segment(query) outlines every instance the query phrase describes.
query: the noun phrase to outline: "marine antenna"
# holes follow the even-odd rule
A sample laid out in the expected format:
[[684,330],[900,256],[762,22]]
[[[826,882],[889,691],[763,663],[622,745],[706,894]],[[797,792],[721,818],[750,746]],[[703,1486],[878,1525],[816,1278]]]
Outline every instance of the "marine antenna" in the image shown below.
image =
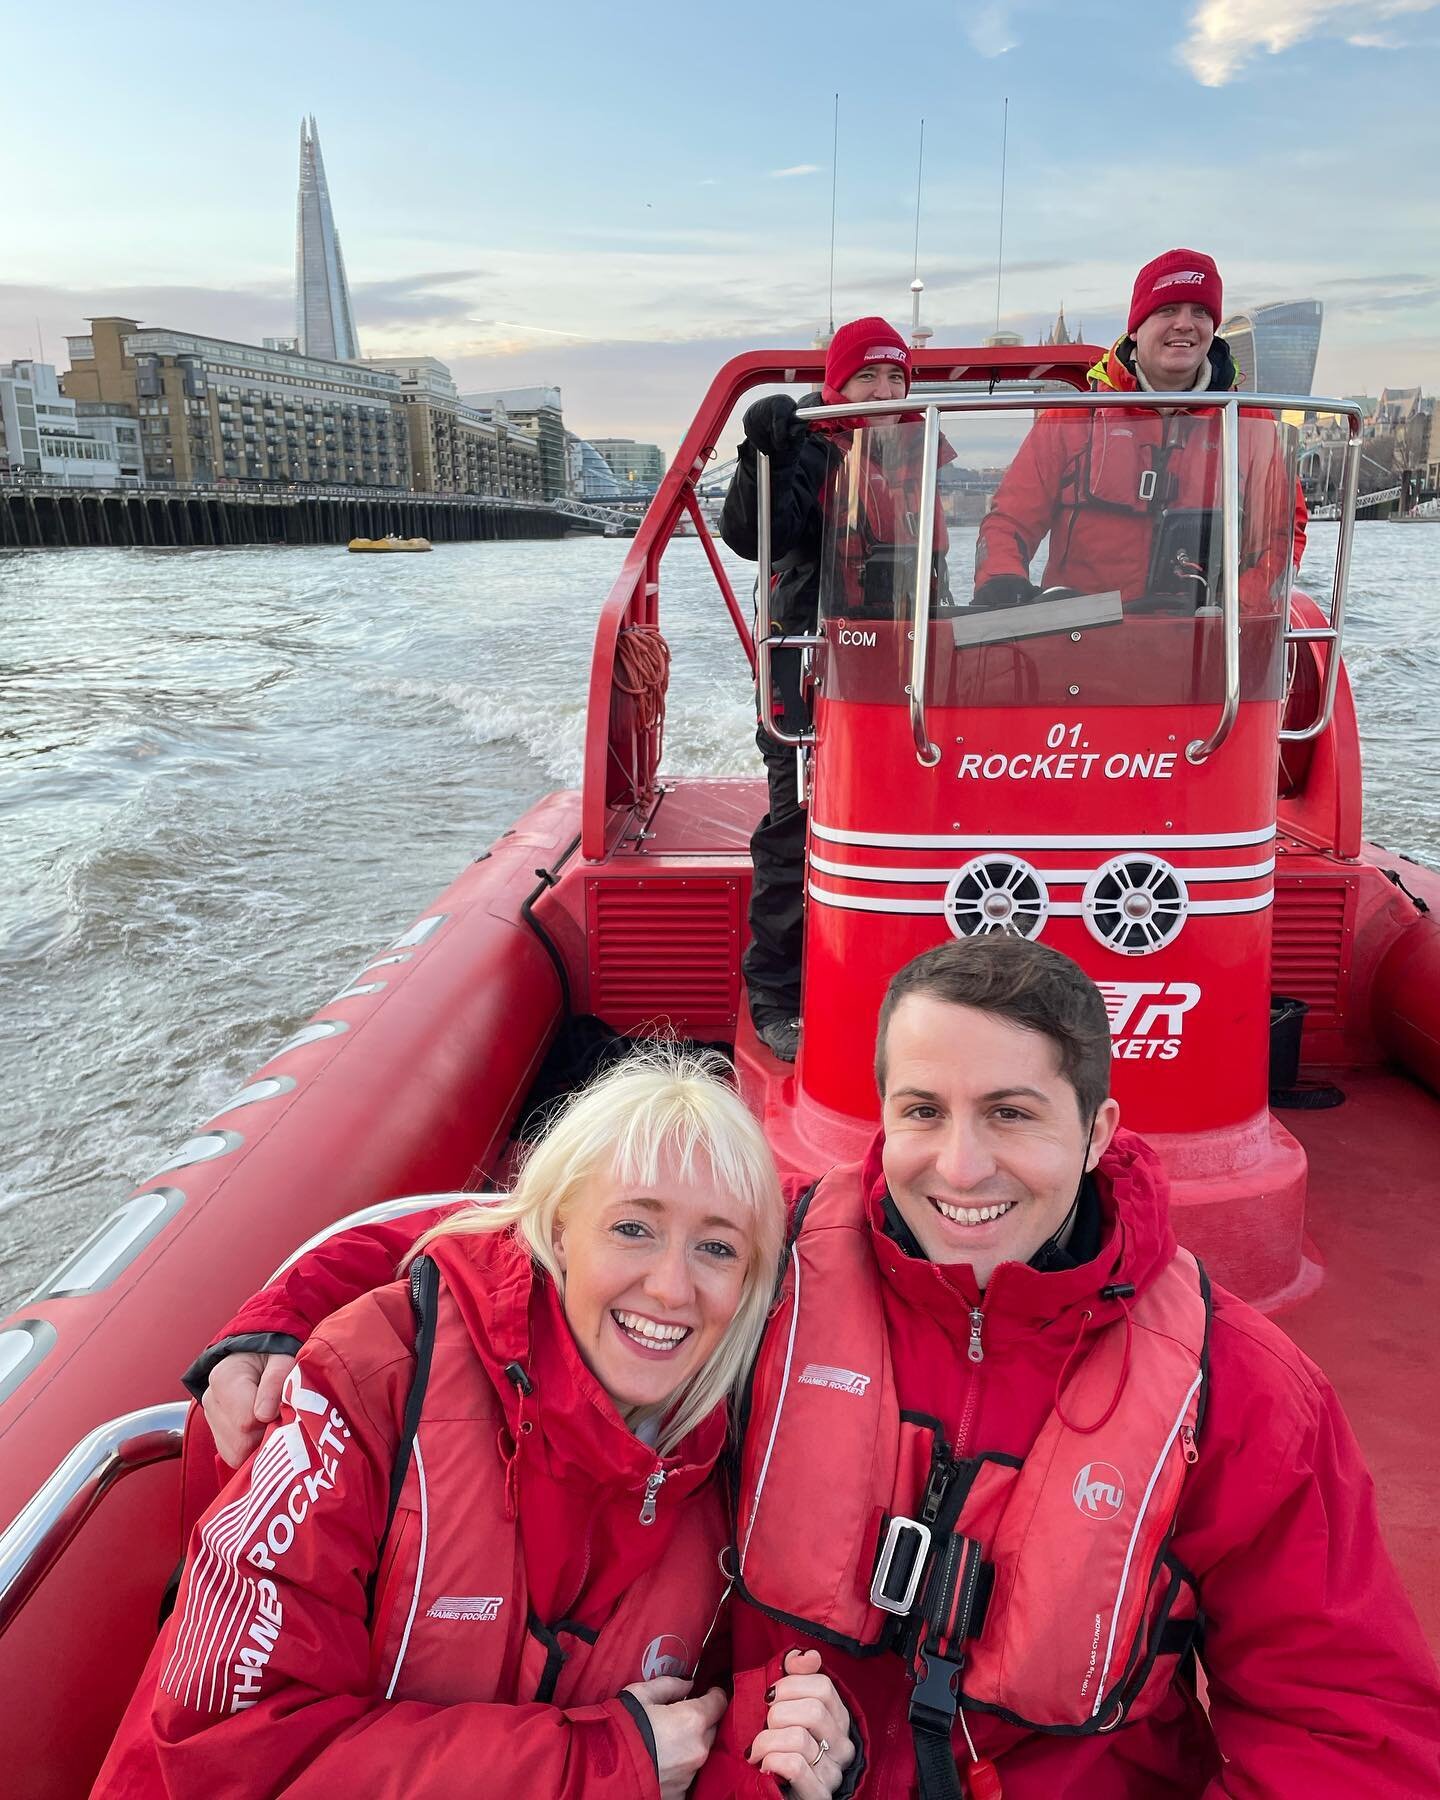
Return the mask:
[[832,339],[834,334],[834,305],[833,301],[836,229],[836,204],[838,173],[838,91],[834,95],[834,109],[832,147],[832,184],[828,308],[828,330]]
[[917,166],[917,179],[914,240],[914,255],[912,271],[912,279],[918,276],[918,256],[920,229],[925,121],[922,116],[919,123],[919,148]]
[[923,174],[923,158],[925,123],[923,116],[920,121],[915,217],[914,248],[911,289],[912,297],[912,314],[911,343],[914,348],[921,348],[932,334],[930,328],[920,325],[921,296],[925,285],[918,275],[918,262]]
[[1000,327],[1001,287],[1003,268],[1004,221],[1005,213],[1006,168],[1008,145],[1008,97],[1005,96],[1002,125],[1002,151],[999,222],[999,239],[997,253],[997,271],[995,331],[998,335]]

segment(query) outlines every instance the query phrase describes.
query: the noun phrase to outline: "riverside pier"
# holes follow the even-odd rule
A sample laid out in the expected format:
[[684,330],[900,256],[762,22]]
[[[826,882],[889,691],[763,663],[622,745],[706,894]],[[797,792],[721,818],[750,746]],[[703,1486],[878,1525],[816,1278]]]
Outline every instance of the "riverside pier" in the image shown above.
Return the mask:
[[423,536],[437,542],[559,538],[571,530],[597,528],[548,503],[497,497],[420,495],[353,487],[264,490],[218,487],[104,489],[24,484],[0,484],[0,549],[47,548],[346,544],[352,537]]

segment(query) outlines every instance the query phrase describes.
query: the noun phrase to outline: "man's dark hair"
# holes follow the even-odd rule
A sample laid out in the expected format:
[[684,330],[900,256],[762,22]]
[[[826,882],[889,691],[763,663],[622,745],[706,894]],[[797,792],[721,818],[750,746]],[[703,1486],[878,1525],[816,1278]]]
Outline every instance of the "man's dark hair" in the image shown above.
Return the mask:
[[909,995],[921,995],[986,1013],[1048,1037],[1055,1045],[1062,1075],[1075,1092],[1082,1120],[1091,1121],[1110,1091],[1111,1040],[1107,1010],[1098,988],[1072,959],[1038,942],[1013,936],[986,935],[950,942],[917,956],[901,968],[891,980],[879,1013],[875,1063],[876,1079],[882,1098],[885,1092],[888,1027],[898,1005]]

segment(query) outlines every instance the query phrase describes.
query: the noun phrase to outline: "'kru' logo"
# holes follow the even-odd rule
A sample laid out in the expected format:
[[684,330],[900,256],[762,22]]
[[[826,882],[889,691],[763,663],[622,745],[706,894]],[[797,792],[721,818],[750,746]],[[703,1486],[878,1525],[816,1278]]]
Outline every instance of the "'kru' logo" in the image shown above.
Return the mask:
[[665,1676],[686,1677],[689,1673],[689,1652],[684,1640],[673,1634],[661,1634],[648,1644],[642,1658],[641,1679],[647,1681]]
[[1120,1472],[1112,1465],[1102,1462],[1085,1464],[1077,1473],[1072,1490],[1074,1502],[1083,1515],[1099,1519],[1112,1519],[1119,1513],[1124,1504],[1124,1483]]

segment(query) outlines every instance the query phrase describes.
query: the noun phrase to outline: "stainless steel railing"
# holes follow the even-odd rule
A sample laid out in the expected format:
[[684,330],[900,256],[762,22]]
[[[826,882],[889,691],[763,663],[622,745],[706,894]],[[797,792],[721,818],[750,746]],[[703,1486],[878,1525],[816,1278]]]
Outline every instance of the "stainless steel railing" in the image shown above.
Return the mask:
[[[963,413],[1115,409],[1221,411],[1222,554],[1221,607],[1224,644],[1224,694],[1217,724],[1208,737],[1194,739],[1185,747],[1188,760],[1197,765],[1212,756],[1228,738],[1240,706],[1240,603],[1239,416],[1241,409],[1274,412],[1294,411],[1344,418],[1348,422],[1341,516],[1330,626],[1285,631],[1285,642],[1324,641],[1331,645],[1317,718],[1307,726],[1279,732],[1285,742],[1317,738],[1330,725],[1337,688],[1358,483],[1362,411],[1357,403],[1293,395],[1193,392],[1143,392],[1054,392],[1038,400],[1029,393],[929,396],[801,408],[796,417],[807,422],[857,417],[880,419],[922,411],[925,438],[919,518],[929,521],[934,513],[941,414]],[[797,748],[814,743],[812,732],[787,733],[770,716],[770,667],[773,648],[812,648],[825,640],[811,635],[772,639],[769,604],[772,569],[770,466],[767,455],[757,452],[759,586],[757,594],[757,674],[762,725],[776,741]],[[931,609],[932,533],[922,527],[917,542],[917,584],[908,700],[918,762],[933,767],[940,754],[929,737],[925,701]]]
[[103,1423],[83,1437],[0,1536],[0,1634],[6,1630],[22,1606],[115,1483],[128,1473],[179,1456],[189,1402],[177,1401],[140,1409]]
[[806,649],[820,646],[826,641],[822,635],[808,634],[776,638],[771,635],[770,595],[772,576],[772,498],[770,478],[770,458],[765,452],[756,451],[758,566],[755,633],[757,702],[758,716],[763,729],[776,741],[790,748],[803,749],[814,743],[814,733],[808,730],[790,734],[774,721],[772,703],[772,654],[775,649]]

